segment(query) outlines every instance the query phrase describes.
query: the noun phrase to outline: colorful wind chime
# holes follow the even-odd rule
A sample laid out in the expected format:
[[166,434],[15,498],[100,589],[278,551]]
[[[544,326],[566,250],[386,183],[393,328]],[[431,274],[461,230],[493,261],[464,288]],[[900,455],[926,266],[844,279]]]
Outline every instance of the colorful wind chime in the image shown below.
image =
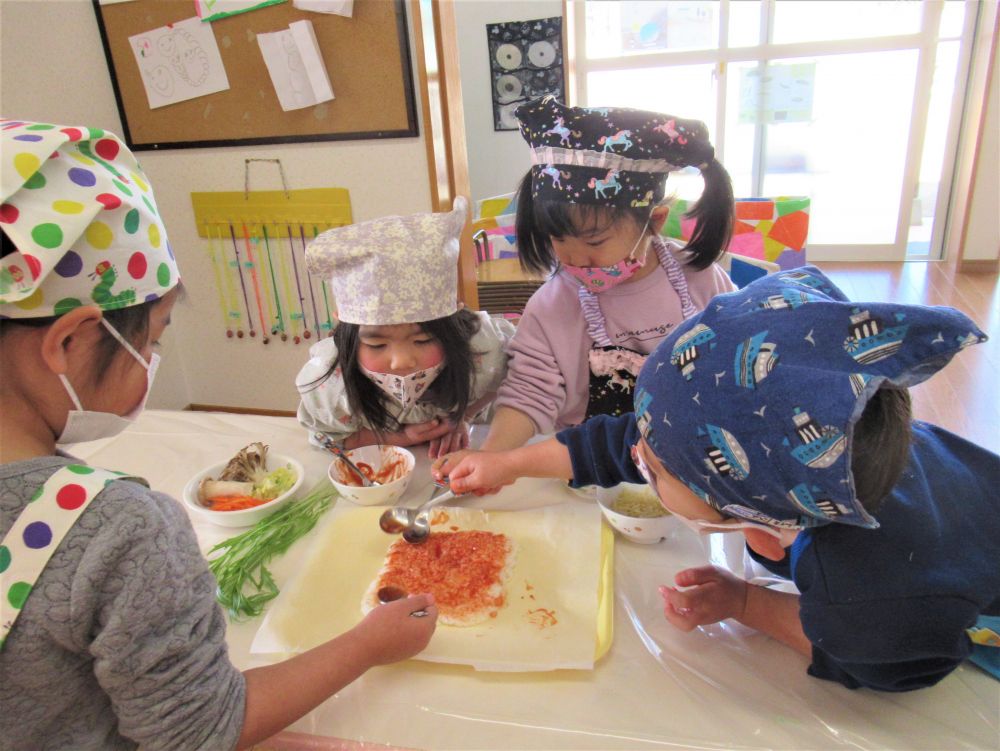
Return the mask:
[[326,281],[313,278],[306,272],[304,254],[309,241],[327,229],[348,224],[352,222],[348,190],[341,188],[250,192],[248,179],[245,192],[191,193],[199,235],[207,240],[207,251],[213,270],[223,329],[227,338],[250,336],[267,345],[274,337],[297,344],[303,341],[331,335],[336,319],[332,296]]

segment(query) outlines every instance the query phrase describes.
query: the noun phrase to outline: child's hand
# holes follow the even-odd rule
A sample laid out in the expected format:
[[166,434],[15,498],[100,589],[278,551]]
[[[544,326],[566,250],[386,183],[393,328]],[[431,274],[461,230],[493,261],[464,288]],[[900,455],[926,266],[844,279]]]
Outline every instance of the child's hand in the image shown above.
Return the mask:
[[488,495],[498,492],[502,486],[509,484],[517,479],[518,475],[509,469],[505,460],[505,452],[485,452],[464,450],[441,457],[432,466],[432,473],[437,480],[448,478],[451,490],[457,494],[470,493],[480,496]]
[[[426,647],[435,629],[438,612],[432,595],[420,594],[389,602],[372,610],[354,629],[367,651],[372,665],[384,665],[413,657]],[[423,610],[427,612],[426,616],[416,617],[411,614]]]
[[664,613],[667,620],[676,627],[687,632],[699,625],[711,624],[728,618],[742,619],[746,608],[748,583],[722,568],[710,566],[682,570],[675,577],[675,583],[680,587],[689,588],[684,591],[662,585],[659,590],[665,602]]
[[428,456],[431,459],[437,459],[445,456],[446,454],[459,451],[468,447],[469,441],[469,426],[464,420],[459,422],[450,433],[430,441]]
[[433,419],[422,423],[404,425],[401,430],[391,433],[384,434],[380,441],[377,436],[373,436],[373,440],[366,443],[360,443],[357,445],[364,445],[374,442],[405,447],[427,443],[441,438],[452,433],[454,427],[449,421],[440,419]]

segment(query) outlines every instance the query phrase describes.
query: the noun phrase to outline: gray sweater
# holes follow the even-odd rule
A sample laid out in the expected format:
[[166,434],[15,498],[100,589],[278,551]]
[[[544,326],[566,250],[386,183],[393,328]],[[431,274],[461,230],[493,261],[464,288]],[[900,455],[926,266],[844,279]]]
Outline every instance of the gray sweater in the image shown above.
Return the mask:
[[[232,749],[242,729],[245,707],[245,680],[227,657],[225,616],[214,598],[215,583],[200,552],[189,520],[177,501],[130,481],[116,481],[99,494],[82,514],[54,554],[31,593],[0,654],[0,750],[89,749]],[[0,465],[0,539],[5,535],[35,490],[69,459],[55,456]]]

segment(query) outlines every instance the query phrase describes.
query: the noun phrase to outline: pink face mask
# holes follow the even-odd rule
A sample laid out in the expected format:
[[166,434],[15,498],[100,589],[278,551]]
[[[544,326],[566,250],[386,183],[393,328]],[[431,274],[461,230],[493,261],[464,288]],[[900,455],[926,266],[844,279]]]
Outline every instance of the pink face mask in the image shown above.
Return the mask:
[[648,223],[644,226],[634,246],[626,258],[611,266],[602,267],[590,266],[575,266],[564,264],[563,268],[589,291],[596,294],[604,292],[628,280],[640,269],[644,266],[645,258],[641,261],[634,257],[635,252],[644,237]]

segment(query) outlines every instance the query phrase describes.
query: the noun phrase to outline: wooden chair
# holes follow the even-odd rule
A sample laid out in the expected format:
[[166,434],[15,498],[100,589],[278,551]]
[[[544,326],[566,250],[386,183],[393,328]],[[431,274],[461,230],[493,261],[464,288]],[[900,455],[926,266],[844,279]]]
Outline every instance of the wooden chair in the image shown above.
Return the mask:
[[544,277],[530,275],[522,270],[517,255],[514,227],[515,209],[513,203],[514,193],[485,199],[478,202],[476,218],[473,222],[473,239],[476,249],[476,274],[480,308],[492,314],[518,320],[527,301],[544,281]]

